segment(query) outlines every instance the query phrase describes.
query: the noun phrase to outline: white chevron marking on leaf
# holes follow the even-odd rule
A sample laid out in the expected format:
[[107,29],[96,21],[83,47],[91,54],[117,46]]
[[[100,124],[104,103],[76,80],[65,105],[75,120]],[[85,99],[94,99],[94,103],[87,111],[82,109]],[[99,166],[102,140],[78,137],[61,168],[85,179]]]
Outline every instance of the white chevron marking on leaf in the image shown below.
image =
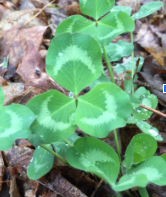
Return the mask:
[[51,113],[48,108],[48,103],[51,99],[53,97],[52,95],[48,97],[47,98],[42,104],[41,110],[39,115],[37,119],[38,123],[46,128],[51,129],[54,131],[58,130],[61,131],[62,131],[70,127],[70,123],[65,123],[61,121],[59,122],[51,118]]
[[115,162],[111,157],[104,152],[98,149],[94,149],[96,148],[92,149],[86,152],[85,154],[81,155],[80,159],[79,159],[81,164],[85,166],[86,167],[93,165],[95,165],[96,162]]
[[10,110],[6,110],[5,112],[11,117],[11,120],[9,124],[10,126],[10,128],[6,129],[5,132],[0,134],[0,137],[8,137],[8,136],[17,132],[22,129],[23,125],[22,123],[22,119],[14,112]]
[[103,90],[103,92],[105,96],[105,102],[107,111],[108,111],[114,114],[115,115],[117,115],[117,105],[115,97],[111,95],[106,91]]
[[100,40],[102,40],[106,39],[110,37],[114,34],[116,34],[124,31],[124,26],[122,22],[121,23],[121,19],[118,18],[118,15],[115,15],[115,21],[117,25],[116,24],[116,29],[111,30],[110,33],[107,34],[107,35],[99,37]]
[[54,68],[54,75],[57,75],[59,70],[68,62],[70,61],[74,61],[79,60],[88,67],[89,71],[90,69],[93,74],[94,74],[96,70],[95,67],[94,63],[93,62],[89,56],[88,57],[88,52],[83,50],[77,46],[75,45],[73,45],[66,48],[66,49],[61,52],[59,56],[56,60],[56,64]]
[[98,126],[102,124],[107,123],[111,120],[114,119],[116,119],[115,115],[112,114],[108,112],[104,112],[104,113],[96,118],[82,118],[81,121],[86,124],[90,125],[94,127],[94,126]]
[[153,166],[151,167],[145,167],[141,169],[139,169],[136,173],[135,171],[134,175],[145,174],[149,181],[150,179],[152,182],[156,180],[157,179],[158,179],[162,178],[162,174],[155,168]]
[[67,28],[65,32],[72,32],[73,30],[74,25],[77,20],[78,19],[74,19]]
[[115,98],[106,91],[102,91],[103,95],[104,93],[105,99],[105,105],[106,103],[105,109],[108,111],[103,112],[101,115],[96,118],[82,118],[81,121],[86,124],[92,125],[93,127],[95,126],[99,126],[101,124],[108,123],[110,120],[115,119],[116,119],[117,111],[117,106]]

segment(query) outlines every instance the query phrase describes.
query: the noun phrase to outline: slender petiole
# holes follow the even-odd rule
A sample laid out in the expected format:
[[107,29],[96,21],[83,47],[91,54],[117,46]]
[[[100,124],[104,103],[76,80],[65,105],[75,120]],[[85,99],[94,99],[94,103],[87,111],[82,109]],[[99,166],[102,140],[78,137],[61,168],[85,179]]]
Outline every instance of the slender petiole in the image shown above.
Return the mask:
[[112,82],[115,84],[115,82],[112,70],[110,63],[108,59],[108,57],[104,46],[102,46],[102,47],[104,54],[107,65],[111,78]]

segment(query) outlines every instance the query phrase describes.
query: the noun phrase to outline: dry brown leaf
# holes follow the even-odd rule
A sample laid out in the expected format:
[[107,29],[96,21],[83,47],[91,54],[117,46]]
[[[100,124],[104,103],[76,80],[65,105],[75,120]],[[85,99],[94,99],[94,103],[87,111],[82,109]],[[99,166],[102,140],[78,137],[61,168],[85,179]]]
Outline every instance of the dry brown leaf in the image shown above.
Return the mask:
[[[0,27],[1,31],[5,31],[10,29],[16,26],[22,27],[24,23],[30,20],[34,15],[32,15],[36,12],[34,11],[39,11],[36,9],[28,9],[30,10],[25,10],[12,12],[6,17],[1,20],[0,23]],[[42,25],[45,26],[48,24],[42,21],[41,22],[39,18],[35,18],[35,19],[29,22],[25,27],[40,26]]]
[[15,146],[10,149],[6,151],[4,151],[4,158],[8,165],[11,166],[19,165],[25,167],[29,166],[30,160],[32,157],[34,150],[31,149],[26,147],[23,148]]
[[59,194],[60,194],[64,197],[87,197],[83,192],[73,185],[59,174],[57,171],[53,170],[51,170],[51,172],[47,175],[50,176],[48,180],[46,175],[41,179],[43,184],[47,187],[53,191],[55,191]]
[[0,150],[0,194],[1,192],[2,186],[4,174],[5,168],[3,159],[2,154],[2,153]]
[[9,84],[5,86],[1,86],[2,89],[5,95],[5,99],[4,106],[7,105],[8,105],[14,102],[15,98],[16,99],[21,96],[24,92],[25,91],[24,86],[22,83],[7,83]]
[[66,12],[66,13],[68,16],[75,15],[76,14],[81,15],[81,11],[80,8],[79,3],[74,1],[74,2],[71,3],[73,4],[65,6],[64,8]]
[[162,47],[160,47],[159,43],[159,39],[156,37],[147,24],[143,24],[141,28],[139,30],[135,39],[136,42],[138,43],[155,58],[159,65],[163,67],[164,69],[164,57],[166,57],[166,48]]
[[2,38],[0,41],[0,58],[2,59],[6,57],[7,56],[9,56],[8,70],[6,74],[5,73],[5,78],[8,79],[14,76],[16,69],[18,66],[22,61],[22,59],[25,55],[27,53],[28,47],[27,43],[29,42],[33,42],[36,49],[37,50],[39,50],[40,47],[43,39],[43,35],[45,31],[48,28],[45,26],[36,26],[31,28],[25,29],[12,29],[1,33],[0,35]]

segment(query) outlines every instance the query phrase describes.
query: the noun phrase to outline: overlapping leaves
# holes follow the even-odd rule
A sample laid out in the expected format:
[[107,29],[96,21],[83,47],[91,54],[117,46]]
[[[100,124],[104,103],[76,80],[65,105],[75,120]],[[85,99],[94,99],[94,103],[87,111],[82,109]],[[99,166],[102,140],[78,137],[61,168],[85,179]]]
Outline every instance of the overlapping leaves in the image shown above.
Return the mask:
[[115,61],[119,61],[122,57],[127,56],[129,56],[132,52],[134,48],[133,44],[132,43],[128,43],[121,40],[120,40],[116,43],[111,43],[105,47],[105,49],[107,53],[108,58],[110,62]]
[[46,92],[35,97],[29,101],[27,105],[34,113],[34,114],[38,115],[37,119],[34,122],[31,127],[32,132],[35,134],[39,135],[42,140],[46,143],[50,143],[62,140],[71,135],[75,131],[76,127],[71,124],[69,120],[69,116],[75,111],[75,103],[74,99],[70,98],[55,90],[51,90]]
[[125,161],[127,170],[129,170],[132,166],[133,164],[137,164],[153,156],[156,151],[157,147],[157,143],[155,139],[149,135],[147,134],[138,134],[134,136],[130,142],[130,143],[127,148],[125,154]]
[[[134,96],[140,100],[142,105],[144,105],[153,109],[155,109],[157,105],[158,101],[157,97],[155,95],[151,94],[150,93],[148,90],[143,87],[140,87],[134,94]],[[151,116],[153,112],[149,111],[148,110],[141,107],[138,107],[134,109],[132,113],[135,118],[140,119],[142,120],[147,119]]]
[[66,157],[69,164],[76,168],[89,172],[93,173],[104,179],[105,181],[111,183],[109,184],[115,183],[116,180],[119,172],[120,166],[119,158],[118,157],[113,148],[108,145],[105,143],[95,138],[89,137],[79,138],[74,144],[74,147],[69,149],[67,152]]
[[65,20],[57,27],[55,36],[61,33],[68,32],[72,33],[77,32],[89,34],[93,36],[101,45],[108,45],[112,39],[116,37],[118,35],[125,32],[129,32],[134,30],[135,26],[133,21],[127,13],[120,11],[116,11],[118,12],[113,12],[108,14],[96,23],[96,22],[89,21],[89,20],[79,15],[75,15],[70,17]]
[[147,187],[145,186],[149,183],[153,183],[156,184],[160,186],[166,185],[166,174],[165,167],[166,169],[166,164],[165,160],[161,157],[157,156],[154,156],[150,158],[141,163],[136,167],[135,167],[128,172],[128,173],[121,177],[118,183],[111,187],[116,191],[121,191],[126,190],[133,187]]
[[86,0],[79,0],[81,10],[83,14],[93,17],[96,20],[98,20],[101,16],[105,14],[111,10],[115,3],[115,0],[92,0],[94,1]]

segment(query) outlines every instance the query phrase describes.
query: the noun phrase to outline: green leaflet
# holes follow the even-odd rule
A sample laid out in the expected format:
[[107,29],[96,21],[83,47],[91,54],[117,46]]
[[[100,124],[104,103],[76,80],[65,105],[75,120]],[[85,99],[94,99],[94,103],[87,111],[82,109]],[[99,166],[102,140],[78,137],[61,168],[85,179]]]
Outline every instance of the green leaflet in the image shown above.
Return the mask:
[[54,37],[49,47],[46,59],[46,69],[49,75],[57,82],[62,86],[72,92],[76,95],[78,95],[80,91],[100,76],[102,72],[102,67],[101,50],[99,44],[90,35],[86,34],[82,34],[76,33],[72,34],[68,33],[64,33]]
[[0,137],[1,141],[0,146],[0,150],[7,150],[11,148],[15,140],[19,138],[27,138],[30,136],[31,132],[29,128],[31,124],[34,120],[36,117],[32,112],[30,109],[25,106],[17,104],[11,104],[10,106],[6,106],[1,108],[0,111]]
[[36,147],[37,146],[41,144],[44,144],[44,142],[39,136],[35,134],[31,134],[28,138],[28,140],[32,145]]
[[[115,70],[117,74],[119,74],[125,71],[125,70],[128,71],[126,70],[131,70],[131,61],[128,62],[128,63],[124,65],[120,64],[116,64],[116,66],[114,66],[114,72]],[[140,71],[144,62],[144,58],[140,57],[135,57],[137,58],[134,58],[134,70],[136,70],[136,65],[138,58],[140,58],[140,59],[137,71],[138,73]]]
[[93,17],[96,21],[103,15],[110,11],[113,7],[115,3],[115,0],[101,0],[103,1],[99,0],[79,0],[81,11],[83,14]]
[[71,143],[69,144],[74,145],[74,142],[81,137],[76,134],[74,132],[73,134],[66,138],[65,141]]
[[[157,97],[155,95],[151,94],[150,93],[148,90],[143,87],[139,87],[141,88],[137,89],[135,93],[134,92],[134,96],[140,100],[142,105],[144,105],[153,109],[155,109],[157,105],[158,101]],[[147,119],[151,116],[153,112],[147,110],[141,107],[138,107],[134,109],[132,113],[135,118],[140,119],[142,120]]]
[[132,19],[134,20],[142,18],[147,16],[158,10],[163,4],[163,2],[159,1],[155,1],[147,3],[142,6],[141,7],[139,11],[139,12],[136,13],[132,15]]
[[4,94],[4,93],[1,87],[0,88],[0,107],[2,107],[5,99]]
[[86,133],[93,136],[101,138],[106,137],[111,130],[121,127],[125,126],[126,124],[127,119],[132,110],[132,107],[130,103],[129,96],[117,86],[115,84],[109,83],[103,83],[98,85],[85,95],[78,98],[78,106],[76,110],[75,116],[76,122],[80,129],[84,131]]
[[60,156],[65,157],[66,153],[69,148],[69,146],[64,142],[54,142],[53,145],[56,152],[56,154],[57,152]]
[[149,135],[147,134],[145,134],[141,133],[143,134],[138,134],[133,137],[128,146],[125,153],[125,160],[127,171],[131,168],[133,164],[137,164],[144,161],[145,160],[153,156],[156,151],[157,147],[157,143],[155,139]]
[[111,12],[116,11],[122,11],[126,13],[130,16],[132,10],[131,7],[123,6],[114,6],[111,11]]
[[32,133],[39,135],[42,140],[46,143],[52,143],[58,141],[60,141],[71,135],[75,131],[76,127],[71,124],[69,120],[69,116],[75,111],[75,100],[66,96],[59,92],[55,90],[50,90],[46,92],[35,97],[28,102],[27,106],[37,115],[38,115],[37,119],[35,120],[31,127]]
[[144,121],[137,119],[132,116],[130,116],[127,121],[128,124],[135,124],[139,127],[141,131],[152,136],[155,140],[159,141],[163,141],[163,139],[159,133],[158,129],[154,127],[151,126],[151,125]]
[[[28,177],[33,180],[39,179],[41,177],[51,170],[52,166],[53,166],[53,162],[54,156],[49,152],[41,147],[38,146],[35,150],[33,156],[31,160],[31,162],[28,167],[27,170]],[[46,146],[50,149],[52,150],[52,146],[48,144],[49,145],[44,145]]]
[[120,168],[120,164],[119,159],[116,153],[112,147],[105,143],[97,139],[90,137],[84,137],[79,139],[74,143],[74,147],[69,149],[66,154],[66,157],[69,164],[76,168],[89,172],[93,173],[102,178],[107,182],[110,184],[114,184],[117,178]]
[[136,167],[130,170],[126,175],[122,176],[117,184],[112,186],[112,188],[116,191],[123,191],[133,187],[147,187],[145,186],[149,183],[153,183],[156,184],[160,186],[166,185],[166,164],[165,160],[161,157],[157,156],[154,156],[141,163]]
[[124,42],[123,40],[120,40],[116,43],[111,43],[107,46],[105,46],[106,51],[108,56],[108,58],[110,62],[115,61],[119,61],[122,57],[127,56],[129,56],[132,52],[134,48],[133,44],[131,43]]
[[87,19],[79,15],[75,15],[70,17],[65,20],[57,27],[56,31],[56,35],[60,34],[61,33],[68,32],[75,33],[73,32],[87,33],[91,35],[93,37],[98,41],[100,45],[108,45],[112,39],[116,37],[118,35],[125,32],[130,32],[134,30],[135,26],[134,22],[133,21],[130,17],[129,15],[124,12],[120,11],[116,12],[113,12],[108,14],[99,21],[98,20],[97,28],[95,22],[90,21]]
[[102,73],[100,77],[89,85],[90,89],[94,88],[95,87],[99,84],[103,83],[104,82],[108,82],[109,83],[110,82],[111,83],[110,79],[106,76],[104,76],[106,75]]
[[146,122],[141,120],[137,120],[136,124],[142,131],[143,132],[148,134],[152,136],[155,140],[159,141],[163,141],[163,139],[159,133],[158,129],[154,127],[153,127]]
[[164,154],[160,156],[163,158],[166,162],[166,154]]

